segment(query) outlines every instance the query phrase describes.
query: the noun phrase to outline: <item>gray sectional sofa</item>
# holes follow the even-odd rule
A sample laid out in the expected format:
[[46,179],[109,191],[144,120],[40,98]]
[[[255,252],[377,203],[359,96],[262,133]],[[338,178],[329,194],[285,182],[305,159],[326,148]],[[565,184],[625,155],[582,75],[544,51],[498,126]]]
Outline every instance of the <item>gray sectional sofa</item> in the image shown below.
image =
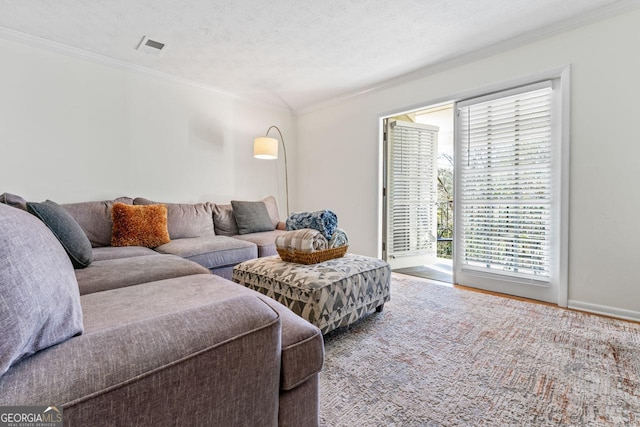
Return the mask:
[[[243,234],[239,233],[231,205],[210,203],[184,204],[161,203],[167,205],[168,229],[171,242],[152,249],[158,253],[176,255],[195,262],[207,268],[214,274],[230,279],[234,265],[250,259],[277,254],[275,247],[275,237],[284,231],[284,223],[280,222],[276,199],[270,196],[263,200],[275,229],[271,231]],[[62,205],[75,219],[88,237],[94,250],[94,259],[103,260],[119,256],[123,249],[111,247],[111,208],[115,202],[138,205],[158,204],[145,198],[121,197],[116,199],[96,202],[83,202]],[[125,250],[128,255],[151,253],[146,248],[129,247]]]
[[[63,205],[91,241],[93,261],[87,268],[74,270],[65,249],[46,226],[30,213],[0,203],[0,324],[6,335],[0,346],[0,405],[62,405],[65,426],[142,426],[151,425],[228,426],[318,425],[318,376],[324,360],[323,340],[319,330],[277,302],[225,279],[237,262],[274,253],[273,243],[278,230],[239,236],[234,234],[231,207],[209,204],[167,205],[170,242],[157,248],[109,246],[112,200]],[[145,204],[146,200],[118,199],[122,202]],[[268,211],[275,224],[278,212]]]

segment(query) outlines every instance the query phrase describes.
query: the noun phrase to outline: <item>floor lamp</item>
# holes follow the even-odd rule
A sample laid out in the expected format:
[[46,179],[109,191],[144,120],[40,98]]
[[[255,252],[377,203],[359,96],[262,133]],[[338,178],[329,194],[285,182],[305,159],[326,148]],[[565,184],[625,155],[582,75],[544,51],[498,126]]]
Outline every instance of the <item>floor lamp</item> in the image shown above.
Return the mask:
[[286,148],[282,133],[277,126],[270,126],[264,136],[265,137],[259,137],[254,139],[254,157],[260,159],[278,159],[278,139],[268,137],[270,131],[274,128],[278,133],[282,142],[285,162],[285,176],[286,196],[287,218],[290,212],[289,209],[288,172]]

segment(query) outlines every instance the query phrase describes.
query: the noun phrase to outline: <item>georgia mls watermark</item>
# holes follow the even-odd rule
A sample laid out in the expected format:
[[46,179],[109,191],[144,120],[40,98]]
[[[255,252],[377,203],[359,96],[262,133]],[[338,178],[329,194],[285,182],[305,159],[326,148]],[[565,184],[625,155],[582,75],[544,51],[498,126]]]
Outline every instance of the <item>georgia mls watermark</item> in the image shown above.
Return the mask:
[[0,406],[0,427],[63,427],[63,415],[61,407],[51,406]]

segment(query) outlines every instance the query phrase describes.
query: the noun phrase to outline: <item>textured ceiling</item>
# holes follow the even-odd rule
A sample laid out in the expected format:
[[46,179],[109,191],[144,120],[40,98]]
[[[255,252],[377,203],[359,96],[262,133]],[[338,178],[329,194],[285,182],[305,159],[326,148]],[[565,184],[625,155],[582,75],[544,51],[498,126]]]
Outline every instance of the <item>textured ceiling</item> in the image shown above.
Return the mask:
[[[614,0],[239,0],[0,0],[0,26],[191,80],[245,97],[298,110],[330,99],[359,91],[398,76],[482,49],[618,2]],[[143,35],[167,44],[167,50],[160,56],[145,55],[134,50]]]

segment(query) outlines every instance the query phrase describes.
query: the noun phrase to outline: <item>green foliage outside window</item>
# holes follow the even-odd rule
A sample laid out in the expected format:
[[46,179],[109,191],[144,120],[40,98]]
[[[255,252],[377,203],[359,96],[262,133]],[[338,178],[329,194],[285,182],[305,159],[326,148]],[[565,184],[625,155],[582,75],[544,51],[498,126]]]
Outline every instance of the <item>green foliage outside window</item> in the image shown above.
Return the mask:
[[453,158],[447,154],[440,154],[439,159],[446,159],[450,166],[442,167],[438,167],[438,181],[437,185],[438,199],[438,208],[437,213],[438,217],[437,226],[437,234],[438,238],[437,251],[437,257],[451,259],[453,254],[453,209]]

